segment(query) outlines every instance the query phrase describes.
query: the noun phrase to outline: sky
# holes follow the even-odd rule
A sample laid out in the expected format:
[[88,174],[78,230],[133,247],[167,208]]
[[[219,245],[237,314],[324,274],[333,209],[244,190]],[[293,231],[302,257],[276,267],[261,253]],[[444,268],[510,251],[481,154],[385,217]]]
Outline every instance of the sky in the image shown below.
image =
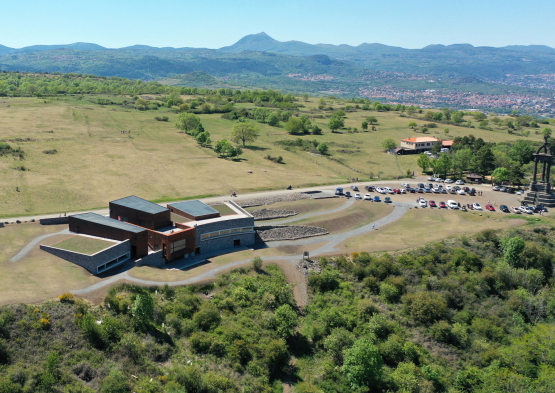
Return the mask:
[[555,47],[555,33],[551,23],[555,15],[555,0],[464,0],[423,1],[419,0],[352,0],[345,2],[334,0],[306,0],[302,1],[280,0],[196,0],[136,1],[120,0],[67,0],[13,1],[3,0],[1,5],[0,44],[14,48],[40,44],[67,44],[75,42],[89,42],[112,48],[117,48],[139,44],[160,47],[182,47],[215,48],[231,45],[246,35],[264,32],[279,41],[297,40],[313,44],[321,43],[358,45],[362,43],[378,43],[409,48],[420,48],[432,44],[452,44],[467,43],[477,46],[527,45],[532,44]]

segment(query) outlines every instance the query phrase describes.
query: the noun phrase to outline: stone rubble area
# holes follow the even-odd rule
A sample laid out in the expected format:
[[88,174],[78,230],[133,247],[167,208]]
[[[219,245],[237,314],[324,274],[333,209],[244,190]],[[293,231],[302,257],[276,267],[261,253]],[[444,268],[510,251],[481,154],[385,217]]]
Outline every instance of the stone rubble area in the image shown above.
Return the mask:
[[294,240],[304,238],[329,234],[329,231],[323,228],[310,226],[296,226],[279,225],[275,226],[264,226],[256,227],[256,231],[261,240],[265,242],[284,240]]
[[314,261],[309,259],[302,259],[297,262],[296,266],[297,270],[303,274],[305,276],[307,276],[312,272],[319,274],[321,273],[321,266],[320,266],[318,261]]
[[290,217],[298,214],[295,210],[275,209],[269,209],[263,208],[253,211],[252,214],[257,221],[274,219]]
[[235,202],[241,207],[244,208],[257,206],[270,205],[274,203],[281,202],[291,202],[299,200],[308,199],[314,198],[310,194],[296,193],[291,193],[289,194],[279,195],[239,201]]

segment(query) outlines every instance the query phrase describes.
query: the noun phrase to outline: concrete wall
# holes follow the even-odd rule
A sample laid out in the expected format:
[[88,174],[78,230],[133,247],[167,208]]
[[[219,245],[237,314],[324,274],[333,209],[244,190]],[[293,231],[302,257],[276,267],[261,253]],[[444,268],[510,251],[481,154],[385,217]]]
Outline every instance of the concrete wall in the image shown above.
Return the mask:
[[255,244],[255,232],[250,232],[238,233],[201,240],[201,235],[207,233],[222,230],[246,227],[254,227],[254,219],[252,216],[241,218],[218,221],[213,223],[200,225],[196,226],[196,247],[200,249],[201,253],[212,252],[232,248],[234,247],[234,240],[240,240],[240,246],[251,246]]
[[40,219],[39,221],[41,225],[49,225],[68,224],[69,222],[69,217],[58,217],[54,218]]
[[[60,249],[52,246],[40,245],[40,249],[50,253],[63,259],[78,265],[86,269],[93,274],[97,274],[97,268],[102,265],[115,259],[131,251],[131,245],[129,239],[92,255],[88,255],[67,250]],[[112,267],[119,266],[119,264],[117,264]]]

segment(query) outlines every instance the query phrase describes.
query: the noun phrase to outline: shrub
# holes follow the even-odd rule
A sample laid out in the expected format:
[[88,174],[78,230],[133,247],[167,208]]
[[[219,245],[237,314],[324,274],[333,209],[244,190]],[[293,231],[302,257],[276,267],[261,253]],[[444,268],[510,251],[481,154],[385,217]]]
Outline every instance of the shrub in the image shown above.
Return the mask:
[[210,303],[203,304],[198,312],[193,315],[193,320],[200,330],[207,331],[216,328],[220,324],[221,318],[220,313],[214,305]]
[[396,303],[398,302],[400,297],[400,293],[396,286],[393,285],[385,282],[384,282],[380,284],[380,295],[384,300],[385,301],[389,303]]
[[59,299],[61,303],[74,303],[75,299],[73,294],[68,292],[59,296]]
[[127,393],[130,391],[128,382],[124,375],[120,371],[114,370],[101,382],[101,393]]
[[352,388],[376,386],[381,378],[383,364],[384,364],[376,346],[369,339],[360,339],[350,348],[345,353],[345,361],[342,370],[350,383]]
[[418,293],[412,297],[406,299],[410,310],[410,315],[416,323],[423,324],[429,324],[442,319],[445,317],[447,309],[447,305],[444,299],[438,294],[431,292],[424,291]]
[[8,364],[10,361],[10,354],[7,347],[2,339],[0,337],[0,364]]
[[451,328],[448,322],[444,321],[440,321],[433,324],[430,328],[430,334],[436,341],[441,342],[447,344],[454,344],[454,338],[451,331]]
[[256,271],[260,271],[262,267],[262,264],[263,262],[261,257],[257,256],[252,261],[252,265],[254,270]]
[[355,340],[355,335],[344,328],[337,328],[332,330],[331,334],[324,339],[324,347],[331,357],[336,364],[340,365],[343,363],[344,349],[352,346]]
[[[166,122],[170,119],[166,116],[158,116],[154,118],[156,119],[154,120]],[[184,105],[186,105],[185,103]]]

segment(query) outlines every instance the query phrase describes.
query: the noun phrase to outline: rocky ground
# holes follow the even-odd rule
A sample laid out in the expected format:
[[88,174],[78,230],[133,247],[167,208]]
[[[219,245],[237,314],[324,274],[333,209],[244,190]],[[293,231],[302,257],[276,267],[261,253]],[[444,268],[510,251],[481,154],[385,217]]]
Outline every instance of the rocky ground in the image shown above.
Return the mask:
[[251,207],[256,206],[270,205],[277,202],[290,202],[305,199],[311,199],[312,197],[311,195],[300,193],[291,193],[291,194],[271,196],[246,200],[237,201],[236,203],[243,208]]
[[318,262],[318,261],[307,259],[302,259],[297,262],[296,266],[297,270],[303,274],[304,276],[308,276],[311,271],[313,271],[319,274],[321,272],[321,268]]
[[260,221],[262,220],[266,220],[282,218],[293,216],[298,214],[295,210],[275,209],[270,209],[262,208],[264,209],[259,209],[252,212],[252,214],[256,220]]
[[268,226],[256,227],[256,231],[260,239],[265,242],[283,240],[292,240],[316,236],[326,235],[330,233],[326,229],[312,226]]

